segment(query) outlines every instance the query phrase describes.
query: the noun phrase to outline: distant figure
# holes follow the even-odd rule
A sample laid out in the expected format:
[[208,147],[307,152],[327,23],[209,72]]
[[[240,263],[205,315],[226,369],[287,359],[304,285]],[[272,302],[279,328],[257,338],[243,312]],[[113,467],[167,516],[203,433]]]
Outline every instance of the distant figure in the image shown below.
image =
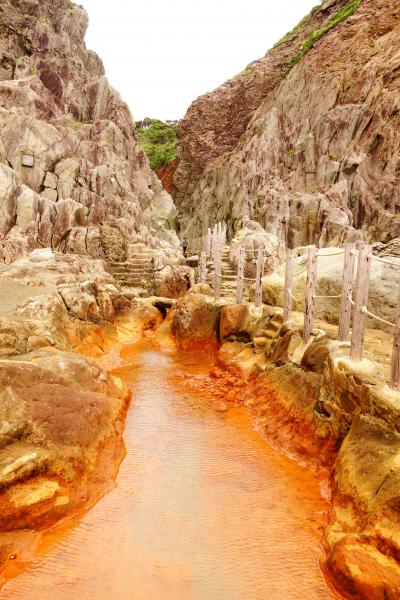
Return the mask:
[[184,238],[182,244],[183,250],[183,254],[186,259],[187,253],[187,251],[188,243],[186,239],[187,238]]

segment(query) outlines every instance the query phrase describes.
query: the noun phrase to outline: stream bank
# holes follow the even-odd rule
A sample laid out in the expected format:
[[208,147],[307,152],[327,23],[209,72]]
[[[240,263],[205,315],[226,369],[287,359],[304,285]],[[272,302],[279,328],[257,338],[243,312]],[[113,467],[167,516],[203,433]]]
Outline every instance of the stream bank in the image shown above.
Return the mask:
[[216,360],[213,352],[159,352],[157,345],[165,344],[164,323],[155,335],[147,332],[144,339],[117,344],[100,360],[111,369],[110,374],[121,378],[132,391],[134,400],[128,416],[124,437],[127,453],[118,475],[115,488],[75,522],[43,535],[35,555],[20,576],[9,580],[1,591],[3,600],[29,597],[33,600],[56,597],[61,600],[89,597],[98,600],[146,600],[152,598],[167,600],[231,600],[298,599],[300,595],[313,600],[330,600],[338,597],[327,585],[319,566],[321,536],[329,515],[330,505],[321,495],[320,478],[272,449],[254,429],[244,406],[219,412],[215,407],[215,398],[224,393],[226,383],[208,375]]

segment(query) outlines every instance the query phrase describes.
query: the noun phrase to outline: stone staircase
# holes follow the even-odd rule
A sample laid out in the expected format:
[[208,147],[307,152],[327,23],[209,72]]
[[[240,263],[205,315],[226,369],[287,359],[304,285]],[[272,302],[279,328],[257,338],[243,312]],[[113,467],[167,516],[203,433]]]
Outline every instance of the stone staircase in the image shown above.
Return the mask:
[[[237,279],[237,272],[231,266],[229,262],[230,245],[226,245],[222,248],[221,259],[221,269],[222,273],[221,288],[221,297],[236,299]],[[214,288],[214,270],[212,261],[209,259],[207,262],[207,277],[206,281]]]
[[222,250],[221,259],[222,280],[221,283],[221,297],[231,297],[236,298],[237,280],[237,272],[231,266],[229,262],[230,245],[225,245]]
[[124,262],[117,262],[109,261],[108,264],[114,277],[122,286],[133,287],[148,289],[152,288],[154,281],[153,255],[151,251],[142,249],[135,253],[134,257]]

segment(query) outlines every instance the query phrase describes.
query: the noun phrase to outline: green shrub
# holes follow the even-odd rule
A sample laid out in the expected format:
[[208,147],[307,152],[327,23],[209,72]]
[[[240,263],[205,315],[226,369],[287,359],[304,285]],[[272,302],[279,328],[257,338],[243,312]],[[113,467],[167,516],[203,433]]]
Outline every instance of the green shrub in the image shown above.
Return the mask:
[[155,119],[146,119],[136,122],[136,131],[139,142],[149,159],[151,169],[155,171],[160,167],[166,166],[172,162],[176,156],[176,131],[177,125],[168,123]]
[[285,64],[286,68],[285,75],[287,75],[290,71],[307,53],[314,45],[318,41],[327,33],[337,25],[339,24],[355,13],[361,4],[361,0],[353,0],[335,14],[331,16],[323,27],[312,32],[305,40],[300,51],[288,61]]
[[281,38],[278,42],[274,44],[273,49],[275,49],[279,47],[296,36],[301,33],[305,25],[311,17],[318,13],[321,7],[320,5],[316,5],[307,16],[302,19],[298,25],[294,27],[294,29]]

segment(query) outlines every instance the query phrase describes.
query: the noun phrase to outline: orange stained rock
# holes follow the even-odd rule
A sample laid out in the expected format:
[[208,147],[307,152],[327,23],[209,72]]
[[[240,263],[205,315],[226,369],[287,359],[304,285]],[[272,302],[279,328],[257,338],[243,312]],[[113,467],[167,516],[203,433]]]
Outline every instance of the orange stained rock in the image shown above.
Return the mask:
[[228,374],[225,379],[215,370],[213,379],[207,376],[213,362],[212,355],[194,353],[169,356],[154,350],[149,339],[139,343],[124,346],[118,367],[113,371],[132,387],[134,398],[125,430],[127,455],[120,469],[116,488],[98,502],[95,507],[77,521],[43,535],[34,556],[25,565],[19,556],[13,562],[1,594],[1,599],[58,600],[238,600],[326,600],[339,597],[328,586],[319,566],[321,538],[330,507],[320,494],[320,481],[315,475],[274,451],[253,428],[243,407],[235,408],[226,400],[228,411],[215,411],[215,402],[225,402],[215,391],[235,388],[237,381]]

